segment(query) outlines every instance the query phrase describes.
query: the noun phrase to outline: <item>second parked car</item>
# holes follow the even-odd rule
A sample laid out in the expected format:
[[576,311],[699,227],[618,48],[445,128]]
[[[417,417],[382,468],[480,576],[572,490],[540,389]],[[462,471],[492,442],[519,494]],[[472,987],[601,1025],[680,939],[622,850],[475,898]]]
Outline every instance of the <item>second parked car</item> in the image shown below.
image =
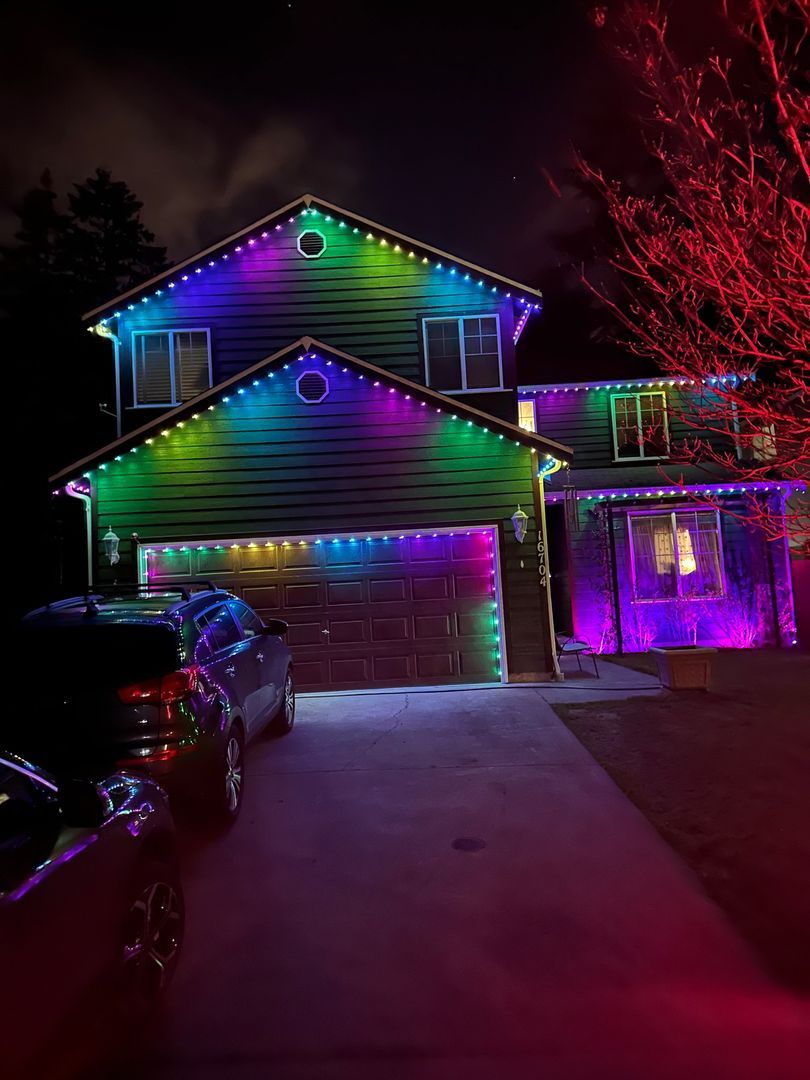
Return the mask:
[[172,796],[202,802],[227,824],[237,819],[242,803],[245,775],[245,747],[251,738],[264,729],[283,735],[294,727],[295,701],[292,661],[285,639],[287,624],[277,619],[264,624],[256,612],[239,598],[204,581],[179,585],[121,587],[61,601],[32,612],[22,621],[17,650],[18,677],[25,678],[26,710],[17,713],[6,736],[8,744],[63,775],[104,775],[112,768],[143,771],[164,785]]

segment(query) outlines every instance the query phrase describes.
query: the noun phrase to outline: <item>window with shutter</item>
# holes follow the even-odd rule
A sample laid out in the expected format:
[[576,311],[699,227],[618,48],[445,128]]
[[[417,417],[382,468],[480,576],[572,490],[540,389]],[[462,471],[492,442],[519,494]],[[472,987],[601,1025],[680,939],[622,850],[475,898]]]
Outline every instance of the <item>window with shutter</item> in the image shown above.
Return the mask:
[[133,333],[134,405],[139,406],[174,406],[195,397],[211,386],[211,364],[210,333],[206,328],[177,331],[145,331]]
[[134,340],[135,370],[135,400],[137,405],[150,404],[171,404],[173,400],[170,345],[170,335],[165,333],[136,335]]

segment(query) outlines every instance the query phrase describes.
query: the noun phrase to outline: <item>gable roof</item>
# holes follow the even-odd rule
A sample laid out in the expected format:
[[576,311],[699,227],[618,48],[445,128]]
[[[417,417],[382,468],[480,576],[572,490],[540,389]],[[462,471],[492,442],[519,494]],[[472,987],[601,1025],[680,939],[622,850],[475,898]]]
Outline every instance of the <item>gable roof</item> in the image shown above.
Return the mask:
[[222,400],[223,392],[234,389],[237,393],[247,388],[258,375],[270,368],[283,366],[285,360],[303,358],[306,354],[315,352],[354,368],[395,389],[399,389],[446,412],[463,417],[472,423],[530,448],[540,455],[556,460],[568,459],[573,452],[570,447],[528,431],[483,412],[465,403],[385,370],[310,337],[303,337],[191,400],[162,414],[148,423],[68,466],[49,478],[50,483],[62,484],[78,478],[88,470],[100,466],[143,443],[155,432],[177,424]]
[[209,260],[241,241],[254,242],[253,234],[272,225],[278,226],[279,219],[293,221],[295,217],[312,210],[324,211],[389,238],[427,256],[432,256],[451,266],[455,265],[508,288],[508,295],[515,291],[529,310],[539,307],[543,296],[539,290],[489,270],[404,234],[310,194],[305,194],[269,214],[173,266],[168,270],[94,308],[83,315],[85,321],[104,315],[108,318],[117,313],[114,309],[148,293],[156,292],[161,283],[189,268],[194,268],[204,260]]

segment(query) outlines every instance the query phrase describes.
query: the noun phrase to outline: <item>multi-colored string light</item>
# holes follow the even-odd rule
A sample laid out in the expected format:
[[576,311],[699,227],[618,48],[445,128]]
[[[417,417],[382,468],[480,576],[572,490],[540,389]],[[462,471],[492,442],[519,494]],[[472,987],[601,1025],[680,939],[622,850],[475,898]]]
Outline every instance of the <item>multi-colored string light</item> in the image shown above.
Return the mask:
[[[98,464],[97,470],[104,471],[123,461],[127,453],[136,454],[145,446],[152,446],[158,438],[169,439],[175,431],[183,430],[187,425],[200,420],[202,416],[228,406],[236,399],[243,397],[262,385],[264,380],[274,380],[277,371],[270,371],[261,378],[251,378],[242,386],[229,387],[229,392],[221,396],[218,403],[205,406],[201,410],[162,429],[157,436],[150,436],[144,439],[140,446],[132,446],[126,451],[114,455],[110,460]],[[336,361],[319,357],[315,352],[304,352],[291,362],[324,359],[325,367],[339,366],[342,374],[352,376],[359,381],[368,383],[374,389],[384,389],[388,394],[401,395],[404,401],[414,400],[414,395],[401,388],[384,385],[384,381],[361,373],[356,374]],[[486,426],[470,419],[466,419],[443,408],[421,400],[418,406],[444,416],[451,421],[477,428],[501,441],[508,439],[505,434],[492,431]],[[541,476],[560,465],[568,464],[546,453],[543,466],[539,470]],[[91,481],[94,470],[90,469],[81,474],[81,481]],[[536,447],[528,447],[533,456],[538,454]],[[282,370],[289,370],[291,363],[283,363]],[[516,446],[526,445],[519,440],[513,440]],[[72,486],[78,491],[75,479]],[[56,489],[53,493],[57,494],[63,489]],[[89,495],[89,489],[82,493]]]

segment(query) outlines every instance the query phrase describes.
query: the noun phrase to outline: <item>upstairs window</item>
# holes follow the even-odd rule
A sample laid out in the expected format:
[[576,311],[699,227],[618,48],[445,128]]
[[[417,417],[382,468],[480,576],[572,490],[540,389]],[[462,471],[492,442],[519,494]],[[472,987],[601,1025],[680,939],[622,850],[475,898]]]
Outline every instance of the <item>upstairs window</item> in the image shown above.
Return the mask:
[[669,439],[666,403],[666,395],[662,392],[650,392],[612,396],[611,401],[615,460],[658,459],[667,457],[669,453]]
[[518,415],[519,425],[521,428],[530,432],[536,432],[536,424],[534,404],[534,400],[520,400],[518,403]]
[[133,332],[134,401],[136,406],[175,406],[196,396],[211,387],[211,364],[210,331],[206,329],[193,330]]
[[446,392],[501,389],[503,385],[499,319],[497,314],[435,319],[431,318],[423,320],[423,333],[427,386]]
[[641,601],[716,598],[723,595],[723,563],[718,514],[714,511],[683,511],[664,513],[629,515],[634,596]]

